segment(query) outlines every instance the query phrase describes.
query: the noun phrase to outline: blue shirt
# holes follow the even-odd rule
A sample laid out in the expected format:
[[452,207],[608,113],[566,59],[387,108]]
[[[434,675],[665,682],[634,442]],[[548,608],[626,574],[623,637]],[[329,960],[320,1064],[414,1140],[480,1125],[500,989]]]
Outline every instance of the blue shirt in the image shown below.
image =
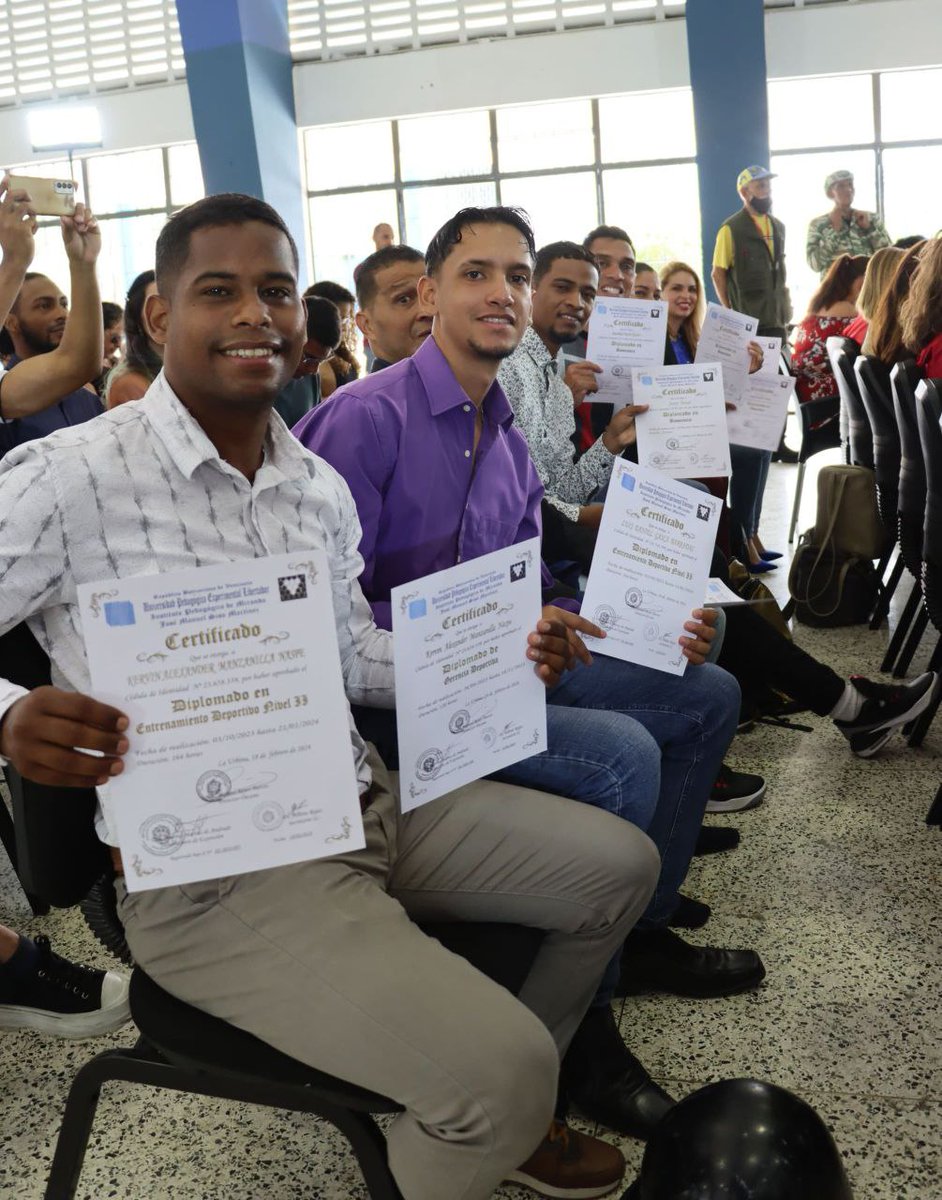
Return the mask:
[[[104,410],[99,398],[86,388],[81,388],[68,394],[52,405],[26,417],[0,422],[0,458],[16,446],[45,436],[59,429],[81,424],[102,414]],[[9,360],[8,375],[21,360],[15,355]],[[0,388],[0,412],[2,412],[2,388]]]

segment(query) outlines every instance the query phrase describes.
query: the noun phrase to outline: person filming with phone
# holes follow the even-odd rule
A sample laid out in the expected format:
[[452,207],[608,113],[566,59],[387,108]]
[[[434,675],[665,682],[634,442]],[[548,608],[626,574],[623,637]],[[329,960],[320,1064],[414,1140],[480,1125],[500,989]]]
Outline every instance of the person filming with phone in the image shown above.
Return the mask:
[[[0,346],[7,365],[0,373],[0,457],[17,445],[91,419],[103,411],[97,395],[84,384],[99,373],[102,359],[102,314],[96,269],[101,242],[97,221],[84,204],[76,203],[69,214],[60,216],[63,240],[70,268],[72,311],[62,290],[43,274],[29,270],[35,251],[34,236],[38,217],[48,205],[34,204],[28,180],[4,177],[0,182],[0,311],[10,310],[0,332]],[[49,190],[36,187],[40,195]],[[36,180],[37,186],[51,181]]]

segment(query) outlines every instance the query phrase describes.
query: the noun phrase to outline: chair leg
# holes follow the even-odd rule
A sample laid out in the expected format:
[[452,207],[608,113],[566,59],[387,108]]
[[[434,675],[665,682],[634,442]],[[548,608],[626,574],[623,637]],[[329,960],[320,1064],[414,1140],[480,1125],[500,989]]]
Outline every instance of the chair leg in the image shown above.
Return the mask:
[[903,649],[893,669],[893,678],[904,678],[928,626],[928,616],[923,608],[917,615]]
[[904,566],[901,556],[897,556],[889,579],[885,584],[881,582],[879,593],[869,627],[871,631],[877,630],[887,616],[892,598],[902,576]]
[[[6,805],[0,799],[0,840],[6,852],[14,871],[18,878],[16,841],[14,824]],[[50,910],[48,903],[36,896],[26,892],[26,897],[34,916],[43,916],[48,914]]]
[[103,1084],[109,1077],[106,1060],[110,1060],[123,1053],[119,1051],[107,1051],[93,1059],[79,1070],[70,1089],[56,1146],[53,1160],[43,1200],[73,1200],[78,1184]]
[[799,514],[800,504],[806,466],[806,462],[800,462],[798,468],[794,501],[789,527],[788,540],[788,544],[792,545],[794,541],[794,536]]
[[889,644],[880,669],[884,673],[890,672],[893,668],[907,634],[917,614],[921,601],[921,591],[918,581],[914,580],[913,587]]
[[328,1119],[335,1125],[350,1144],[365,1182],[370,1200],[403,1200],[389,1169],[385,1138],[373,1119],[369,1115],[351,1110],[333,1112]]
[[942,786],[941,784],[932,803],[926,818],[926,824],[930,826],[938,826],[942,827]]
[[[940,688],[934,700],[911,725],[904,726],[903,734],[907,736],[907,745],[913,748],[920,747],[942,703],[942,688]],[[939,637],[926,669],[937,672],[942,666],[942,636]]]

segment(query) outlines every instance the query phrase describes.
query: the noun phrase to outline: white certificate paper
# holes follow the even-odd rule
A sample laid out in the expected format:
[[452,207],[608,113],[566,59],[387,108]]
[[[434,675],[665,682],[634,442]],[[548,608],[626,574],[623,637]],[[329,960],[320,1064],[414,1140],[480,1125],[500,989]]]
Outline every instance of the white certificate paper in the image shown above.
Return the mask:
[[749,377],[735,410],[727,412],[728,435],[730,443],[753,448],[772,451],[778,448],[787,417],[788,404],[794,392],[795,380],[790,376],[757,373]]
[[749,359],[748,344],[756,339],[757,319],[713,303],[709,303],[695,356],[695,363],[721,363],[723,368],[724,397],[727,402],[737,404],[748,373]]
[[658,472],[618,458],[610,478],[600,529],[581,610],[583,615],[606,630],[606,639],[584,638],[593,651],[681,676],[688,662],[678,642],[694,608],[703,607],[721,505],[719,498],[668,478]]
[[130,892],[244,873],[362,848],[365,844],[335,628],[327,560],[320,550],[281,555],[162,575],[149,575],[80,586],[77,593],[95,697],[122,709],[130,719],[125,770],[98,791],[111,828],[116,828]]
[[586,401],[612,403],[616,410],[636,402],[632,399],[633,389],[632,371],[636,368],[653,368],[663,365],[667,327],[667,303],[659,301],[607,297],[595,303],[588,329],[587,359],[603,369],[597,378],[599,390],[586,396]]
[[699,363],[692,365],[662,367],[652,372],[634,371],[635,404],[648,404],[650,410],[636,417],[637,443],[639,461],[675,478],[706,478],[730,475],[729,444],[723,388],[723,368],[717,364]]
[[391,590],[402,811],[407,812],[477,779],[546,749],[546,690],[527,655],[527,636],[535,627],[542,611],[540,542],[536,537]]
[[764,375],[775,375],[779,373],[781,357],[782,339],[778,337],[756,336],[753,340],[763,349],[763,360],[757,374]]

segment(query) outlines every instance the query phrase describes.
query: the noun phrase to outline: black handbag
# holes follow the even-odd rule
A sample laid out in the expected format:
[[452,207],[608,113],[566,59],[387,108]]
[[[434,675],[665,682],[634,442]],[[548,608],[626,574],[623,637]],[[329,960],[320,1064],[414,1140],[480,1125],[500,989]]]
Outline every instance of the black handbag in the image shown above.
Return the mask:
[[799,621],[810,626],[831,627],[868,623],[877,599],[880,578],[871,560],[842,552],[832,545],[817,546],[813,544],[813,529],[809,529],[801,537],[789,574],[789,590],[795,604],[794,613]]

